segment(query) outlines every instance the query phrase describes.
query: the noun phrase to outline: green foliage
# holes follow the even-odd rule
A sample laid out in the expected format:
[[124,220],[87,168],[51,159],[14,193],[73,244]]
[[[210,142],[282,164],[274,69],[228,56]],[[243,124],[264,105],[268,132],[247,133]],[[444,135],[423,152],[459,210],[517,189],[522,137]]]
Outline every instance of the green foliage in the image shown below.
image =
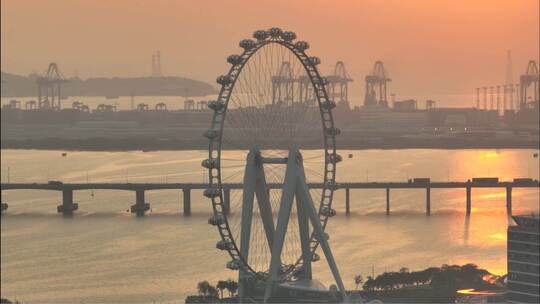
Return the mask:
[[228,289],[228,282],[226,281],[221,280],[216,284],[216,288],[219,290],[220,294],[220,297],[222,300],[223,296],[223,291],[226,289]]
[[198,283],[197,287],[199,295],[206,296],[209,294],[209,290],[211,286],[209,282],[205,280]]
[[[217,282],[216,286],[214,286],[207,281],[202,281],[197,284],[198,295],[192,295],[187,297],[185,301],[187,303],[235,303],[236,301],[234,297],[238,289],[238,283],[231,279],[225,281],[221,280]],[[223,291],[227,290],[229,294],[229,298],[224,298]]]
[[465,288],[485,288],[490,286],[491,284],[483,279],[490,274],[487,270],[478,268],[475,264],[467,264],[462,266],[456,265],[445,265],[438,267],[432,267],[419,271],[410,272],[408,268],[401,268],[399,272],[386,272],[374,278],[369,275],[363,285],[364,291],[388,291],[401,289],[407,287],[428,285],[431,287],[453,291]]
[[230,297],[236,296],[235,295],[238,289],[238,283],[235,281],[229,278],[227,281],[227,290],[229,291]]

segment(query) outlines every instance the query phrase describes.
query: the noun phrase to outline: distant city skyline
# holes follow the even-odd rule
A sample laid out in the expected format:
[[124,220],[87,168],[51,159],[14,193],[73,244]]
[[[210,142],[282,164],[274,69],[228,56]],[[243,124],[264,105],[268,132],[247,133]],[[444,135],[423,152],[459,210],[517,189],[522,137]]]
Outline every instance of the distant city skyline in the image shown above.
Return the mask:
[[[131,76],[150,76],[152,72],[152,54],[161,50],[162,74],[183,76],[206,81],[215,85],[215,78],[227,70],[226,56],[241,52],[237,42],[244,38],[250,38],[254,30],[277,26],[297,32],[298,36],[310,42],[311,48],[307,53],[322,58],[321,73],[329,74],[337,60],[343,60],[354,81],[350,86],[352,96],[362,96],[365,76],[371,69],[376,60],[383,60],[392,80],[389,91],[399,96],[456,93],[473,93],[474,88],[484,85],[503,84],[505,80],[507,49],[512,51],[514,81],[524,70],[529,59],[538,59],[539,47],[539,5],[537,0],[511,1],[507,0],[382,1],[228,1],[184,1],[71,1],[61,0],[39,1],[19,1],[7,0],[1,2],[1,59],[2,71],[24,75],[43,72],[51,61],[57,62],[66,76],[92,77]],[[361,104],[362,100],[355,100],[353,104]]]

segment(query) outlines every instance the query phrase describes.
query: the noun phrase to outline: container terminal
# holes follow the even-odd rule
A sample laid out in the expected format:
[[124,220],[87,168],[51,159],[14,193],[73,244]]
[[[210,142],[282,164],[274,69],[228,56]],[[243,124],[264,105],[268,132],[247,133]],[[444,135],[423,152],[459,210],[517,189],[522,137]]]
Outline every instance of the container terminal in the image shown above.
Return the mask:
[[[387,73],[383,62],[376,61],[369,75],[364,78],[365,92],[363,105],[352,107],[347,89],[353,80],[349,75],[343,62],[337,61],[333,73],[326,77],[328,95],[337,104],[334,113],[346,145],[341,148],[539,148],[539,77],[537,61],[530,60],[517,84],[512,83],[485,86],[476,88],[476,100],[471,107],[454,108],[438,106],[435,100],[396,100],[393,93],[389,101],[387,89],[392,80]],[[84,150],[195,149],[205,148],[205,140],[200,135],[206,130],[213,111],[208,109],[209,100],[196,100],[185,95],[182,109],[168,109],[168,103],[158,102],[151,106],[144,103],[136,104],[132,94],[130,109],[119,109],[116,104],[102,103],[93,108],[79,100],[67,105],[65,93],[73,81],[64,77],[56,63],[51,63],[45,73],[35,77],[36,99],[23,102],[14,98],[1,107],[1,148],[67,149]],[[308,83],[301,77],[293,77],[288,64],[284,62],[279,71],[272,79],[272,106],[286,112],[297,107],[313,107],[315,102]],[[5,97],[9,92],[9,82],[2,80],[2,90]],[[118,91],[105,95],[107,100],[117,98]],[[150,81],[160,80],[161,76],[154,71]],[[233,114],[242,109],[230,109]]]

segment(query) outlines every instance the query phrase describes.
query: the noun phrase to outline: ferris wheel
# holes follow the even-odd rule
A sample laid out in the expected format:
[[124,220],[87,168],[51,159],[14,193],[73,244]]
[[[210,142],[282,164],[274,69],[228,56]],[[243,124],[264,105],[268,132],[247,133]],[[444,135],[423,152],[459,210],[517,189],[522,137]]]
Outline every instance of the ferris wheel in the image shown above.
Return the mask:
[[332,110],[336,104],[328,98],[325,86],[329,82],[318,73],[319,58],[306,55],[309,44],[304,41],[296,41],[296,34],[276,28],[255,31],[252,39],[243,39],[238,45],[244,50],[241,54],[228,56],[227,61],[231,66],[228,73],[216,78],[221,87],[217,100],[209,102],[208,106],[213,112],[211,125],[204,135],[209,139],[208,158],[201,163],[208,171],[208,188],[204,194],[211,199],[214,213],[208,223],[216,226],[221,238],[215,247],[230,254],[231,260],[227,264],[228,269],[239,270],[239,293],[241,298],[257,298],[257,294],[264,295],[264,301],[271,300],[283,284],[293,285],[312,280],[311,263],[321,259],[316,250],[320,246],[329,265],[336,283],[335,293],[344,297],[344,287],[328,244],[328,234],[324,232],[328,219],[337,213],[332,209],[333,194],[336,189],[336,165],[342,158],[336,152],[336,136],[341,132],[334,125]]

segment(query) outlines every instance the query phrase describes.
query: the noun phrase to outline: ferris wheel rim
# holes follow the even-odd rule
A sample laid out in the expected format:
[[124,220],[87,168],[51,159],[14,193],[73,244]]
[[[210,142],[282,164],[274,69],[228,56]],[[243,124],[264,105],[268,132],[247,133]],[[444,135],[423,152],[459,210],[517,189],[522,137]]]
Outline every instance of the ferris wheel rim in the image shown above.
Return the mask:
[[[209,174],[209,186],[207,190],[212,202],[214,225],[217,226],[222,242],[229,242],[226,248],[233,262],[237,260],[238,268],[242,267],[249,273],[261,279],[265,277],[265,273],[255,271],[241,253],[230,227],[229,218],[225,211],[224,198],[224,189],[222,181],[221,163],[222,139],[225,119],[230,99],[236,82],[244,67],[255,53],[265,46],[274,43],[281,45],[293,53],[300,62],[309,79],[310,83],[313,87],[321,118],[324,147],[324,175],[321,197],[318,210],[319,219],[324,229],[330,216],[325,210],[331,209],[335,188],[336,164],[341,158],[336,152],[336,136],[340,131],[335,127],[332,112],[335,103],[329,99],[325,86],[325,79],[321,76],[316,67],[318,58],[314,57],[308,57],[305,53],[305,49],[309,46],[303,41],[293,42],[295,35],[293,34],[293,39],[285,39],[283,33],[277,36],[270,36],[273,29],[265,32],[268,37],[256,41],[247,39],[240,42],[240,46],[244,47],[242,54],[229,56],[228,60],[232,65],[227,74],[218,78],[221,88],[217,100],[208,106],[214,110],[211,126],[205,135],[209,139],[207,164],[202,166],[207,167]],[[303,260],[301,254],[295,263],[285,271],[284,277],[288,277],[302,266]],[[313,232],[309,241],[311,254],[314,255],[319,243]],[[254,37],[257,33],[263,31],[256,31]]]

